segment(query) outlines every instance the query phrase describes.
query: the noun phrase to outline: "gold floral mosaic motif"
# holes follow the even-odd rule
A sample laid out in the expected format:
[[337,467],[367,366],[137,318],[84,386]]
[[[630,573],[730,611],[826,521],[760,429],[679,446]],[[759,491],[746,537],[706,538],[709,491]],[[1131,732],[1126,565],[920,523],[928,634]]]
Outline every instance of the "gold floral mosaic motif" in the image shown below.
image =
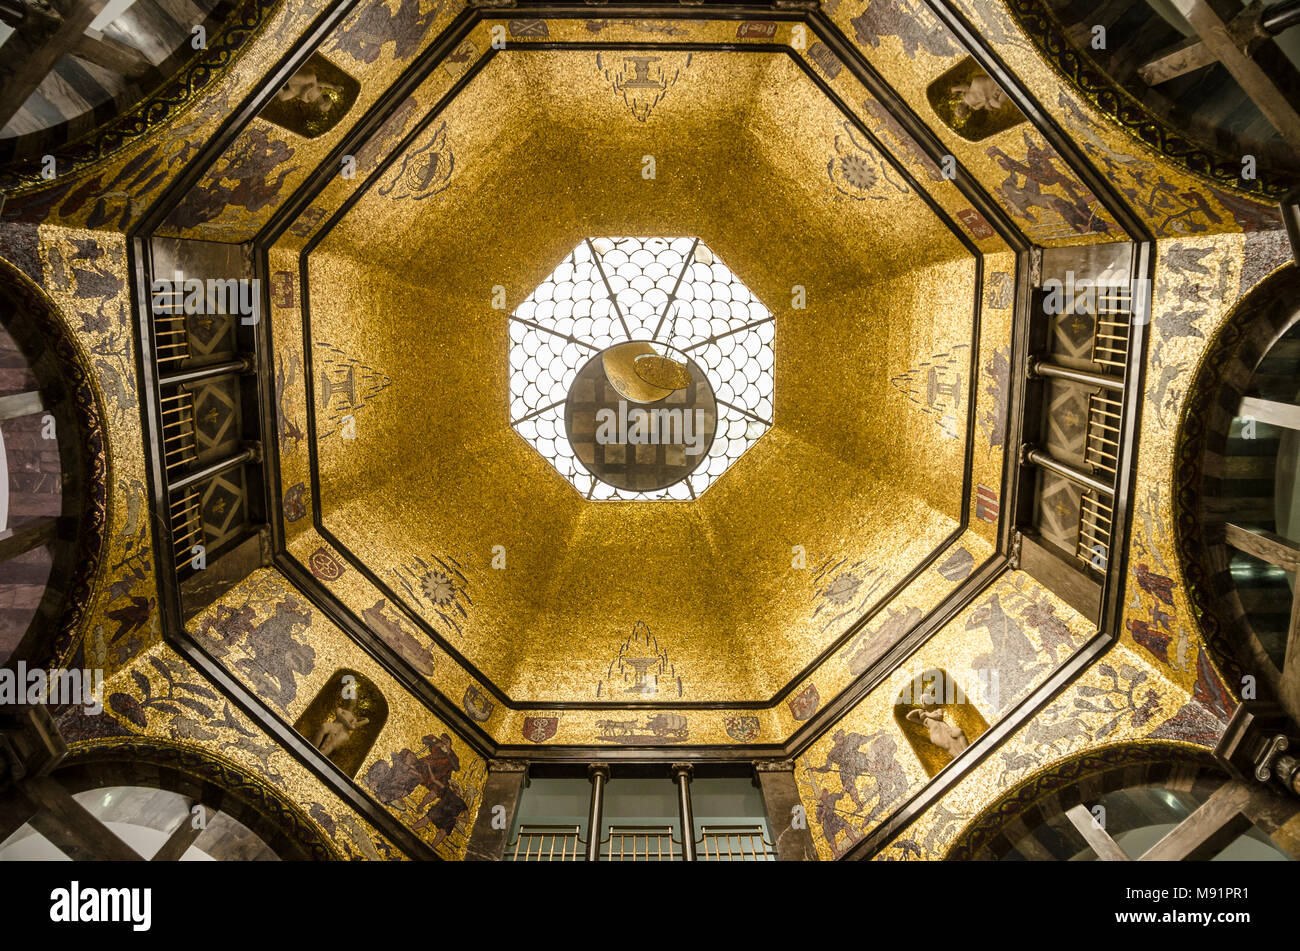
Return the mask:
[[847,558],[829,558],[813,568],[812,581],[814,585],[813,596],[815,607],[811,615],[823,631],[859,616],[883,588],[887,579],[883,570],[870,565],[863,559],[851,561]]
[[469,617],[468,609],[473,603],[467,591],[468,579],[464,572],[465,565],[453,557],[432,556],[429,560],[417,557],[390,573],[414,602],[420,604],[456,633],[461,633],[462,626]]
[[839,194],[854,200],[887,200],[892,194],[907,195],[911,193],[910,187],[895,168],[874,148],[862,136],[849,121],[843,121],[842,132],[835,137],[833,144],[835,155],[828,161],[827,174]]
[[596,684],[596,699],[615,701],[643,700],[653,698],[681,698],[684,694],[683,680],[665,647],[661,647],[658,640],[643,621],[638,621],[611,660],[603,678]]
[[693,54],[656,51],[597,52],[595,61],[596,67],[615,93],[619,94],[635,118],[644,123],[655,108],[665,97],[683,71],[690,67]]
[[962,439],[966,412],[965,386],[969,384],[970,345],[960,344],[937,354],[891,378],[891,383],[925,414],[933,419],[943,437],[956,440]]
[[378,370],[325,341],[316,339],[316,359],[320,369],[316,395],[321,412],[317,416],[317,437],[322,440],[337,434],[346,439],[356,439],[356,414],[372,402],[391,385],[389,378]]
[[386,172],[384,181],[377,189],[378,194],[393,200],[423,201],[438,194],[450,186],[455,168],[455,156],[448,143],[447,124],[444,120],[434,130],[427,140],[406,152],[390,171]]

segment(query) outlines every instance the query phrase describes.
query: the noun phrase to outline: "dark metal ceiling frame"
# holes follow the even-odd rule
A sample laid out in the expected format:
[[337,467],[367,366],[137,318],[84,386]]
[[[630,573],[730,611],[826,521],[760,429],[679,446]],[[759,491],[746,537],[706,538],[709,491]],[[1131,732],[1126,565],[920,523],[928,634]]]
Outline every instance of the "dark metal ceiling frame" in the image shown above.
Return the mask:
[[[994,749],[1066,689],[1079,674],[1118,643],[1118,628],[1122,615],[1134,481],[1136,477],[1138,428],[1145,377],[1146,330],[1150,322],[1151,295],[1143,295],[1134,309],[1124,393],[1122,433],[1115,495],[1114,536],[1124,540],[1118,556],[1109,559],[1103,586],[1099,631],[1086,645],[976,741],[964,754],[934,777],[846,854],[856,860],[870,858],[992,753]],[[1149,280],[1154,262],[1154,237],[1110,182],[1089,161],[1078,146],[1040,105],[948,0],[925,0],[926,4],[967,49],[978,65],[991,75],[1126,232],[1134,245],[1132,279]],[[1013,367],[1016,385],[1023,391],[1025,374]],[[1023,466],[1017,466],[1017,492],[1023,477]]]
[[[983,262],[979,249],[883,143],[863,124],[808,63],[780,44],[598,43],[527,42],[514,47],[518,51],[569,49],[667,50],[700,49],[789,54],[820,91],[845,115],[954,234],[976,261],[968,401],[973,407],[977,393]],[[898,582],[891,591],[766,701],[642,702],[619,705],[628,709],[767,709],[787,698],[796,685],[853,638],[899,593],[956,541],[968,526],[975,416],[968,413],[964,457],[959,526]],[[318,455],[314,443],[309,442],[314,525],[318,533],[385,597],[413,618],[422,631],[478,680],[496,700],[514,710],[608,709],[606,705],[569,701],[513,701],[415,611],[324,525],[319,489]],[[299,255],[299,277],[304,329],[304,371],[310,431],[315,431],[315,409],[310,330],[310,293],[306,258],[340,220],[490,59],[497,50],[488,50],[319,228]],[[267,267],[267,249],[310,203],[312,197],[336,174],[343,155],[352,154],[383,120],[378,104],[277,212],[257,236],[255,260],[263,278]],[[958,176],[957,187],[979,208],[1024,264],[1029,243],[971,176]],[[403,74],[390,98],[392,107],[404,99],[436,64],[474,25],[468,22],[450,41],[430,50]],[[298,567],[297,577],[308,578],[296,560],[283,549],[279,481],[277,471],[268,481],[273,497],[269,510],[278,564],[282,558]],[[881,78],[858,59],[859,72],[897,108],[906,109]],[[945,154],[928,131],[922,139],[936,165]],[[900,117],[909,131],[926,129],[910,110]],[[393,653],[390,648],[371,633],[366,635],[373,651]],[[590,8],[565,9],[566,16],[590,16]],[[709,9],[691,8],[694,18],[713,18]],[[260,376],[269,392],[272,373]],[[415,680],[423,697],[428,687],[424,681]],[[308,583],[332,598],[313,578]],[[800,20],[800,15],[786,13],[781,19]]]
[[[430,69],[458,43],[477,21],[477,17],[464,13],[459,18],[462,22],[452,24],[444,35],[444,39],[428,50],[405,72],[403,76],[367,114],[354,130],[317,169],[307,181],[259,233],[253,242],[262,252],[254,256],[259,276],[265,277],[266,265],[265,246],[289,225],[310,199],[310,195],[335,174],[341,157],[353,151],[353,146],[372,133],[381,125],[391,110]],[[279,503],[279,478],[270,478],[267,482],[276,498],[275,503],[268,506],[271,517],[277,564],[298,581],[301,588],[316,595],[312,600],[355,634],[359,634],[364,648],[435,712],[444,717],[466,733],[467,740],[477,747],[485,736],[480,728],[426,682],[412,677],[400,661],[395,662],[390,648],[379,640],[345,608],[319,586],[297,562],[283,550],[282,508]],[[971,200],[1014,247],[1019,246],[1023,255],[1024,238],[1005,215],[971,179],[963,177],[958,184]],[[762,8],[732,6],[720,11],[703,8],[684,10],[674,7],[674,11],[689,18],[714,18],[718,16],[735,19],[758,17],[766,19],[799,20],[806,18],[803,12],[778,11]],[[908,171],[901,167],[891,150],[883,148],[875,137],[853,117],[863,134],[867,135],[932,208],[976,257],[977,266],[982,265],[978,250],[917,183]],[[842,636],[839,641],[809,666],[808,670],[825,659],[836,647],[852,638],[884,605],[884,600]],[[727,708],[748,707],[763,708],[778,702],[791,691],[798,677],[769,702],[754,702],[739,704],[720,702],[697,705],[702,707]],[[959,528],[921,564],[916,567],[896,588],[891,595],[903,587],[933,561],[961,533]],[[802,735],[813,736],[824,723],[829,712],[845,705],[843,700],[829,705],[800,730]],[[874,88],[886,96],[893,95],[878,77],[856,57],[851,54],[847,58],[858,66],[859,71],[868,75]],[[969,462],[969,442],[968,438],[962,505],[962,523],[964,527],[968,518],[970,473]],[[273,375],[269,366],[269,346],[264,343],[259,376],[263,387],[269,389]],[[906,116],[906,126],[926,145],[931,145],[926,137],[928,131],[910,111]],[[264,444],[269,446],[277,437],[274,422],[269,413],[263,412]],[[581,7],[556,11],[561,15],[580,17],[590,15],[590,8]],[[829,94],[828,88],[806,63],[795,57],[803,70]],[[617,48],[657,48],[660,44],[612,44]],[[449,101],[472,76],[472,72],[462,77],[458,85],[445,99]],[[635,704],[637,708],[676,708],[681,705],[663,704]],[[351,555],[321,526],[322,534],[341,551]],[[974,305],[977,322],[979,312],[981,287],[978,282]],[[408,144],[439,109],[435,109],[422,126],[411,133],[403,144]],[[486,678],[481,678],[502,702],[509,702]],[[264,309],[269,315],[269,292],[263,279]],[[379,175],[392,159],[401,149],[399,145],[374,175]],[[965,583],[955,594],[973,596],[974,592]],[[313,490],[316,512],[320,512],[317,483],[313,481]],[[627,751],[642,758],[646,753],[645,749],[632,747]],[[261,333],[269,334],[269,316],[261,322]],[[752,44],[736,44],[733,48],[755,51],[756,46]],[[852,118],[852,113],[832,95],[843,113]],[[611,44],[581,44],[593,48],[609,48]],[[968,437],[974,425],[973,415],[968,415]],[[932,159],[938,160],[940,152],[931,144]],[[308,246],[307,250],[320,240],[328,225]],[[556,709],[555,705],[529,704],[542,709]],[[758,749],[744,749],[743,756],[752,756]],[[308,297],[307,283],[303,280],[303,297]],[[630,15],[631,7],[620,7],[624,15]],[[540,44],[531,43],[521,48],[537,48]],[[371,578],[382,591],[385,587],[375,578]],[[843,695],[859,696],[861,692],[856,690]],[[972,372],[972,388],[976,385],[976,373]],[[776,49],[789,54],[789,50],[783,46]],[[331,223],[345,211],[346,207],[337,213]],[[475,67],[479,67],[487,61],[485,56]],[[930,629],[937,629],[943,625],[934,623]],[[681,44],[665,44],[674,48],[680,48]],[[363,566],[357,565],[358,569],[370,574]],[[835,29],[827,23],[828,32]],[[270,463],[278,468],[278,460]],[[976,360],[978,355],[972,354],[972,361]],[[267,453],[268,458],[273,458],[275,454]],[[274,539],[277,533],[280,537],[278,542]],[[577,707],[591,705],[572,704]],[[491,15],[483,12],[484,18]],[[527,747],[536,753],[536,748]],[[671,750],[664,755],[671,755]]]
[[[160,623],[165,641],[195,666],[238,708],[266,731],[322,783],[411,857],[437,861],[438,857],[428,845],[366,793],[351,778],[301,736],[242,683],[229,675],[186,631],[182,617],[176,568],[171,553],[171,529],[163,513],[168,511],[170,491],[163,465],[160,392],[153,358],[156,351],[152,312],[152,235],[180,201],[233,142],[246,124],[256,115],[359,1],[343,0],[323,12],[291,49],[282,56],[264,81],[241,102],[127,234],[130,291],[138,328],[136,361],[140,384],[140,410],[147,447],[146,463],[149,497],[154,516],[154,555]],[[259,352],[259,371],[266,358]]]
[[[997,81],[1020,111],[1025,115],[1110,214],[1135,246],[1131,278],[1139,282],[1149,279],[1154,262],[1154,237],[1144,223],[1131,209],[1114,185],[1094,167],[1083,151],[1051,115],[1043,109],[998,55],[988,46],[950,0],[924,0],[929,8],[966,48],[978,65]],[[1150,321],[1151,295],[1140,295],[1133,314],[1123,405],[1124,412],[1114,505],[1114,537],[1127,540],[1131,518],[1131,499],[1136,470],[1137,437],[1145,375],[1146,330]],[[1099,629],[1115,632],[1122,612],[1122,599],[1127,560],[1127,545],[1122,545],[1119,557],[1108,560]]]
[[[167,497],[157,450],[160,443],[157,398],[152,362],[153,341],[149,317],[150,256],[147,238],[170,210],[278,88],[290,76],[352,5],[346,2],[325,13],[271,74],[271,80],[248,98],[201,149],[199,155],[128,234],[132,264],[131,283],[143,337],[137,358],[142,381],[142,415],[152,451],[149,463],[150,493],[156,509]],[[297,759],[412,856],[434,857],[426,845],[359,789],[358,785],[302,739],[257,697],[223,671],[207,653],[190,641],[180,622],[174,565],[157,553],[165,546],[154,545],[166,639],[206,673],[233,702],[277,737]],[[656,750],[640,747],[547,747],[496,745],[496,755],[515,751],[535,760],[588,760],[597,751],[601,759],[749,759],[797,754],[816,737],[828,716],[839,716],[884,677],[879,666],[825,708],[787,743],[779,747],[694,747]],[[1057,126],[1033,102],[991,51],[986,49],[960,15],[931,0],[935,12],[961,38],[980,65],[996,77],[1012,98],[1138,241],[1138,266],[1149,274],[1151,236]],[[861,56],[845,45],[836,28],[812,5],[770,7],[749,5],[695,6],[612,3],[595,8],[622,17],[673,15],[677,18],[804,20],[838,48],[836,53],[865,82],[874,75]],[[1100,634],[986,734],[984,755],[1053,697],[1112,642],[1110,635]],[[1011,538],[1009,520],[1004,516],[999,554],[966,580],[979,583],[957,592],[925,620],[924,629],[889,652],[891,661],[902,661],[933,631],[937,630],[1003,570]],[[854,856],[873,851],[978,763],[979,753],[960,759],[942,773],[946,782],[931,781],[857,849]],[[541,3],[463,11],[444,36],[469,29],[478,19],[503,17],[513,9],[552,16],[591,17],[591,6],[555,7]],[[1128,507],[1135,461],[1131,437],[1121,462],[1121,492],[1117,494],[1117,523],[1126,537],[1130,517]],[[1010,221],[979,186],[959,175],[958,186],[1000,232]],[[1023,236],[1011,225],[1017,257],[1016,308],[1018,326],[1027,308],[1027,253]],[[279,565],[285,567],[278,477],[266,480],[277,504],[268,505]],[[417,692],[436,711],[464,730],[467,719],[430,688]],[[1107,580],[1113,619],[1123,579],[1124,557],[1112,560]],[[1126,424],[1136,425],[1142,373],[1134,372],[1128,386]],[[934,153],[939,141],[921,123],[903,123],[926,153]],[[273,378],[265,336],[257,359],[264,394]],[[341,144],[316,172],[320,177],[331,175],[345,149]],[[264,444],[279,443],[274,419],[263,412]],[[381,121],[380,100],[363,121],[377,128]],[[1004,488],[1015,469],[1009,443],[1004,468]],[[478,748],[483,741],[482,731],[473,726],[465,739]],[[1135,354],[1145,350],[1141,326],[1135,319]],[[269,238],[274,219],[253,241],[258,246]],[[256,257],[261,276],[265,276],[265,252]],[[355,619],[345,615],[346,628],[356,631]],[[269,300],[263,299],[264,316],[269,313]],[[269,318],[262,321],[261,333],[265,334]],[[966,491],[962,512],[970,505]],[[1009,412],[1016,409],[1013,392]],[[328,600],[315,598],[320,607]],[[437,46],[445,56],[444,42]]]

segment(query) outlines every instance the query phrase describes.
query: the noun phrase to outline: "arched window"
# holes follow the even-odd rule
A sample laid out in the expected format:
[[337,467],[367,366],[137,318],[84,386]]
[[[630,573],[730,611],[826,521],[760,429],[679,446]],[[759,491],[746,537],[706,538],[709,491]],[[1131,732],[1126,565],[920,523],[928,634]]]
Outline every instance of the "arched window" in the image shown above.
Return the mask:
[[1019,0],[1010,7],[1030,40],[1080,92],[1119,127],[1132,133],[1193,173],[1211,177],[1227,187],[1251,190],[1264,183],[1285,187],[1300,173],[1293,109],[1300,83],[1300,8],[1283,0],[1224,5],[1195,0],[1173,4],[1164,0],[1100,5],[1093,0]]
[[213,67],[207,50],[230,43],[221,36],[223,26],[252,14],[254,5],[243,0],[189,0],[187,16],[179,19],[167,5],[150,0],[118,0],[112,3],[75,5],[67,8],[50,4],[5,4],[0,13],[0,49],[8,62],[25,64],[23,70],[12,70],[0,90],[0,162],[29,162],[39,168],[41,155],[80,138],[93,136],[98,127],[127,112],[144,100],[153,100],[150,122],[177,99],[184,99],[187,85],[201,86]]
[[978,816],[948,854],[948,859],[1092,861],[1293,860],[1294,836],[1276,833],[1300,816],[1300,801],[1281,795],[1269,787],[1233,780],[1207,757],[1189,757],[1170,746],[1118,747],[1066,759],[1050,770],[1022,782]]
[[[48,777],[29,777],[0,794],[5,807],[0,814],[0,860],[59,860],[244,861],[328,859],[340,857],[300,810],[274,790],[222,759],[153,740],[74,750]],[[17,829],[2,823],[21,821],[26,819]]]
[[100,559],[106,510],[106,449],[99,406],[74,339],[53,302],[9,263],[0,261],[0,665],[19,660],[49,665],[66,652],[81,618]]
[[1275,696],[1294,718],[1300,715],[1300,603],[1296,581],[1300,553],[1300,275],[1293,265],[1278,272],[1246,296],[1210,347],[1192,385],[1193,397],[1180,432],[1176,476],[1180,559],[1211,644],[1240,668],[1233,676],[1250,675],[1260,681],[1260,694]]

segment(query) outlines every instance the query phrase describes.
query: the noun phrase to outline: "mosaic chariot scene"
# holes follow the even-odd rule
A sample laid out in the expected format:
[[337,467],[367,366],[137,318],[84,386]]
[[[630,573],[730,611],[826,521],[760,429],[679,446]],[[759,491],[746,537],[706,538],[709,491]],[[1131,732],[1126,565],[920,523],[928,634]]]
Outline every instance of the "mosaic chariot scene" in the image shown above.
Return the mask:
[[1300,856],[1300,6],[1298,0],[839,0],[559,3],[542,0],[11,0],[0,12],[0,860],[980,861],[1289,860]]

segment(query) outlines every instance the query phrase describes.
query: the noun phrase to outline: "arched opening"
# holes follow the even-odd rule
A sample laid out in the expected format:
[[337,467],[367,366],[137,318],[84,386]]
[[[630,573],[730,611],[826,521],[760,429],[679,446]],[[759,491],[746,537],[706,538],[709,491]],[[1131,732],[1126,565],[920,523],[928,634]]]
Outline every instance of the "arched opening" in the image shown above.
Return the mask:
[[1233,780],[1209,758],[1168,744],[1112,748],[1067,759],[1017,785],[981,813],[949,851],[947,859],[1012,861],[1041,860],[1072,861],[1188,861],[1285,860],[1296,858],[1293,829],[1300,820],[1300,803],[1263,786]]
[[388,719],[388,704],[382,693],[370,678],[356,670],[340,669],[335,672],[295,723],[294,728],[345,772],[354,777]]
[[1175,477],[1179,551],[1190,593],[1212,645],[1241,669],[1235,673],[1257,677],[1263,694],[1277,698],[1294,718],[1300,714],[1300,600],[1297,596],[1296,574],[1300,561],[1300,309],[1300,272],[1289,266],[1268,279],[1244,299],[1209,348],[1190,390],[1194,395],[1180,431]]
[[116,743],[73,750],[48,776],[30,777],[5,793],[4,825],[0,825],[0,860],[59,860],[242,861],[319,860],[339,857],[313,824],[295,805],[265,784],[225,760],[160,741]]
[[22,661],[51,665],[67,655],[90,597],[92,583],[100,562],[107,511],[106,479],[108,450],[102,427],[103,411],[91,385],[92,373],[57,307],[37,286],[8,262],[0,262],[0,664]]

